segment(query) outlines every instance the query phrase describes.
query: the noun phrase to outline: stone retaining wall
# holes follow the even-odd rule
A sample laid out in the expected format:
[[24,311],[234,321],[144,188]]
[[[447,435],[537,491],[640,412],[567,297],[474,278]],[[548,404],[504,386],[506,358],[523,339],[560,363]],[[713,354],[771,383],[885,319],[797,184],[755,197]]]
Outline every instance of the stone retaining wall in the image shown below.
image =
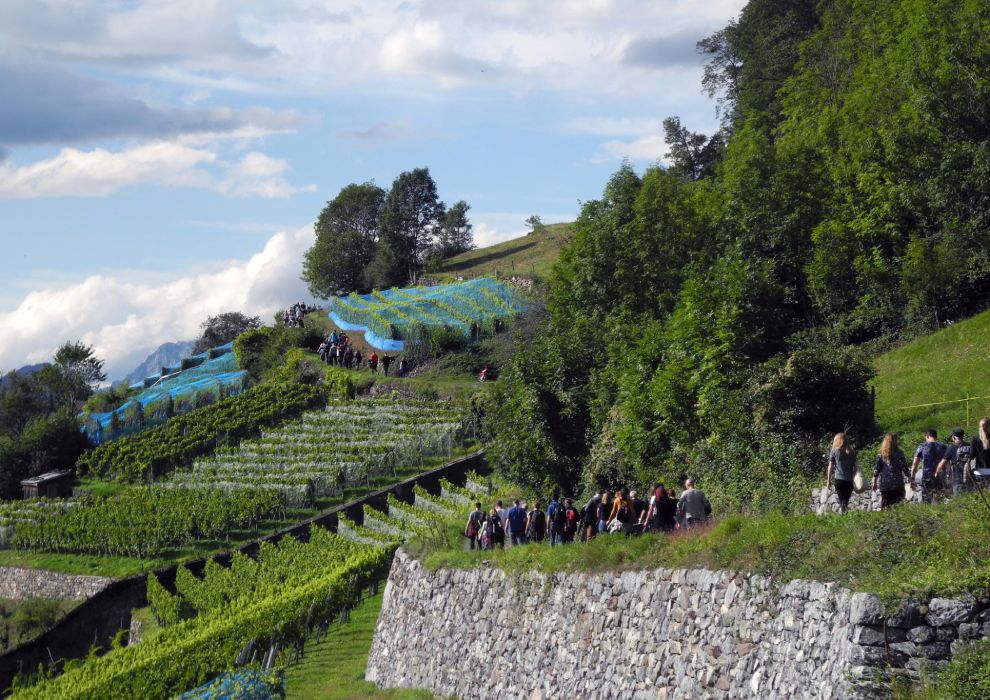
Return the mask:
[[942,664],[961,642],[989,634],[988,600],[934,600],[926,605],[911,603],[889,617],[876,597],[817,582],[793,581],[779,587],[766,577],[722,571],[664,569],[604,574],[508,575],[494,568],[428,571],[400,549],[393,564],[367,668],[367,678],[382,687],[417,687],[462,698],[519,697],[531,700],[621,698],[663,700],[678,698],[812,698],[885,697],[890,674],[913,676],[924,663]]
[[31,598],[66,599],[83,600],[91,597],[111,584],[113,579],[104,577],[64,574],[46,570],[3,566],[0,570],[0,598],[19,600]]

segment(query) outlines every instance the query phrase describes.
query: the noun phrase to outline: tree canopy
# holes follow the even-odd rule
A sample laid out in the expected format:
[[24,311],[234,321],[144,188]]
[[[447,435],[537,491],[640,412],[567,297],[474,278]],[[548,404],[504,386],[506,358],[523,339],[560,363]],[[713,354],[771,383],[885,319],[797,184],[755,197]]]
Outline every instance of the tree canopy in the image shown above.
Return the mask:
[[447,257],[469,250],[473,247],[472,225],[467,216],[470,206],[462,200],[448,208],[439,198],[436,184],[426,167],[400,173],[387,192],[373,183],[349,184],[323,208],[315,226],[316,240],[304,257],[303,279],[314,296],[324,298],[353,292],[414,283],[427,260],[436,263]]
[[232,341],[247,330],[259,328],[262,324],[259,317],[249,317],[240,312],[225,312],[217,315],[208,317],[201,325],[201,333],[192,350],[192,354],[199,354],[211,348],[226,344]]
[[692,132],[674,116],[664,123],[671,164],[637,173],[627,162],[610,178],[600,198],[584,203],[571,242],[548,280],[545,328],[523,347],[494,390],[487,412],[493,462],[528,484],[571,490],[696,476],[718,497],[743,509],[794,505],[788,484],[820,474],[822,446],[831,433],[846,430],[860,446],[876,437],[868,388],[871,349],[933,329],[988,306],[990,298],[990,54],[990,8],[977,0],[884,0],[872,3],[750,0],[737,20],[698,44],[708,60],[702,87],[719,100],[724,130],[710,137]]

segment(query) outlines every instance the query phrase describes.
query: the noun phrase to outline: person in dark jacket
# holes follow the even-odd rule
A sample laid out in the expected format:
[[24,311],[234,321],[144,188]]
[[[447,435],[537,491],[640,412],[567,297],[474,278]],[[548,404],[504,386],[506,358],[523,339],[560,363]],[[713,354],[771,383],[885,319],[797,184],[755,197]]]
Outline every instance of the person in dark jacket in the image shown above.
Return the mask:
[[531,542],[541,543],[545,537],[546,531],[546,515],[540,508],[540,502],[536,501],[527,515],[525,529],[527,541]]
[[886,433],[877,456],[872,485],[872,490],[881,492],[881,509],[886,509],[905,499],[905,482],[911,479],[910,471],[907,464],[906,457],[899,447],[896,435],[892,433]]

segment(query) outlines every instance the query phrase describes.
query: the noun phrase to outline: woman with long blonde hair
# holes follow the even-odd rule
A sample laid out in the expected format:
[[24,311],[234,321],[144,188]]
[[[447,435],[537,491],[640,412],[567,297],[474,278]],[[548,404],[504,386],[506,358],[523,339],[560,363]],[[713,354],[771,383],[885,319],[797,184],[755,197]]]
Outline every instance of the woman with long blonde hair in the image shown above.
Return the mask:
[[905,455],[899,447],[896,435],[892,433],[887,433],[884,438],[877,457],[873,478],[872,491],[880,490],[881,500],[881,510],[885,509],[905,499],[905,481],[910,479],[910,472]]
[[834,486],[839,503],[840,511],[844,513],[848,507],[848,503],[854,488],[854,480],[856,469],[856,453],[847,440],[844,432],[839,432],[834,437],[828,459],[827,472],[827,487],[832,488]]

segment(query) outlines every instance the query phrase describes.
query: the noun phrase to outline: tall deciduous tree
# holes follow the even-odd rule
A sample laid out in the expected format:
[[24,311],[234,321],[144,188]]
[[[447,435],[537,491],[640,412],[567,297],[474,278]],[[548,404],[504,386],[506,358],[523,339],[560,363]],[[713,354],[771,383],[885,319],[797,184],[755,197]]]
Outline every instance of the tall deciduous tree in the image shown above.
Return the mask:
[[316,242],[305,254],[302,278],[313,295],[322,298],[358,291],[365,291],[367,287],[366,269],[374,256],[378,238],[379,223],[386,197],[385,191],[372,182],[360,184],[349,184],[324,207],[315,225]]
[[414,282],[417,276],[425,254],[440,229],[445,213],[445,207],[438,197],[436,185],[427,168],[420,168],[400,174],[395,180],[385,201],[379,231],[379,244],[369,269],[369,276],[374,285],[384,287]]

